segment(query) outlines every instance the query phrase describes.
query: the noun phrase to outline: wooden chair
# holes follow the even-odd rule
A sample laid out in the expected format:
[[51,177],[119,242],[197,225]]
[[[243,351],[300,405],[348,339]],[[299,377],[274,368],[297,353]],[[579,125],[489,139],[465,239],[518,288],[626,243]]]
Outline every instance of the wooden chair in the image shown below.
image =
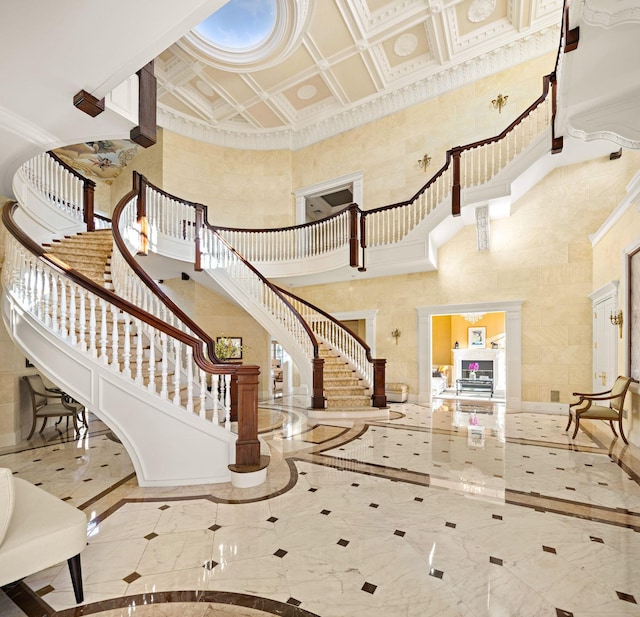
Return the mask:
[[71,399],[64,392],[46,388],[40,374],[35,374],[22,377],[27,386],[30,397],[33,417],[31,429],[27,437],[27,440],[31,438],[35,430],[38,418],[42,418],[43,422],[39,432],[41,433],[44,429],[48,418],[52,417],[61,418],[66,416],[67,418],[71,417],[75,431],[78,431],[78,420],[85,424],[84,415],[84,407]]
[[576,437],[581,419],[597,419],[609,421],[611,427],[615,436],[618,437],[614,425],[614,421],[618,422],[620,434],[625,444],[629,444],[624,434],[622,422],[625,398],[631,383],[638,380],[622,376],[618,376],[611,389],[603,392],[595,393],[580,393],[574,392],[572,396],[578,396],[579,400],[569,405],[569,420],[565,431],[568,431],[575,415],[575,428],[572,439]]

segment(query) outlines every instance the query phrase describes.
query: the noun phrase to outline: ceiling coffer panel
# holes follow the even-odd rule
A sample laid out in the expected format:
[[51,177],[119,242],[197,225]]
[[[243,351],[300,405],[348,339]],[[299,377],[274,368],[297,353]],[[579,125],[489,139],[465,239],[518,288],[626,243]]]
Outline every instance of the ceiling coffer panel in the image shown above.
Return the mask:
[[[299,13],[303,20],[294,27],[282,27],[283,37],[269,47],[236,57],[229,53],[219,55],[198,47],[188,35],[160,54],[156,63],[160,125],[183,134],[243,148],[300,148],[395,111],[417,104],[461,85],[472,83],[503,69],[557,50],[562,13],[562,0],[307,0],[276,0],[288,8],[281,15]],[[180,121],[185,117],[193,119],[194,123]],[[203,124],[211,129],[203,136]]]
[[286,90],[283,93],[290,105],[297,111],[307,108],[316,104],[333,96],[326,84],[320,75],[316,76],[304,82]]
[[343,90],[351,102],[366,98],[376,93],[376,89],[365,64],[360,56],[354,56],[332,66],[331,70],[334,76],[338,79],[342,86]]
[[284,124],[282,119],[271,109],[267,103],[263,101],[248,108],[246,111],[256,122],[261,128],[275,128],[280,127]]
[[384,41],[381,46],[384,51],[388,66],[393,68],[421,57],[431,57],[431,55],[426,33],[424,26],[420,24],[409,29],[391,38]]
[[466,37],[476,31],[483,30],[492,24],[499,21],[508,19],[508,4],[507,0],[466,0],[454,7],[458,35],[462,38]]

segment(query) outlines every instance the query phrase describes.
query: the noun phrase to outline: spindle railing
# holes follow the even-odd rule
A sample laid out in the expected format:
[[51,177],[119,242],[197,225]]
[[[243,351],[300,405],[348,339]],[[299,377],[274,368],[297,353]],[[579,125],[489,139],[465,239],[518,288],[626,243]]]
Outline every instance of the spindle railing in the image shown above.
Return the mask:
[[[216,269],[219,273],[223,272],[254,302],[264,310],[287,331],[303,355],[312,366],[312,408],[324,408],[325,402],[322,374],[322,360],[319,355],[318,343],[312,330],[295,310],[281,292],[259,273],[257,269],[228,244],[216,229],[206,222],[207,214],[206,206],[178,198],[163,191],[149,182],[146,178],[134,172],[134,189],[138,195],[136,205],[114,215],[114,222],[126,219],[126,226],[116,223],[123,237],[132,232],[138,235],[137,245],[142,253],[148,251],[148,243],[155,243],[161,234],[167,237],[194,245],[194,265],[197,270]],[[130,265],[144,278],[143,269],[134,260]],[[160,291],[147,275],[146,284],[154,289],[154,293]]]
[[[94,214],[94,198],[95,182],[87,178],[69,166],[52,152],[45,152],[27,161],[20,169],[32,188],[48,203],[86,226],[88,231],[105,227],[105,217]],[[95,217],[99,217],[99,221],[96,225]]]
[[[184,413],[215,425],[223,425],[227,432],[231,430],[230,410],[235,396],[238,409],[238,437],[236,441],[236,469],[252,468],[260,464],[260,448],[257,436],[257,389],[253,386],[257,381],[258,367],[213,363],[206,355],[206,347],[200,339],[169,324],[77,272],[35,243],[18,227],[13,218],[16,203],[8,203],[3,210],[3,223],[9,232],[3,269],[3,284],[20,306],[63,342],[93,359],[103,362],[122,377],[169,402]],[[222,396],[209,395],[209,390]]]
[[347,208],[320,221],[301,225],[272,229],[242,229],[214,226],[221,236],[246,259],[251,262],[301,260],[324,255],[341,250],[348,249],[351,236],[351,221],[357,205],[353,204]]
[[331,315],[285,289],[278,288],[289,300],[294,307],[311,327],[318,338],[340,353],[356,370],[372,393],[373,406],[380,407],[386,407],[385,380],[385,367],[386,361],[382,359],[374,359],[371,354],[371,349],[362,339],[352,332]]

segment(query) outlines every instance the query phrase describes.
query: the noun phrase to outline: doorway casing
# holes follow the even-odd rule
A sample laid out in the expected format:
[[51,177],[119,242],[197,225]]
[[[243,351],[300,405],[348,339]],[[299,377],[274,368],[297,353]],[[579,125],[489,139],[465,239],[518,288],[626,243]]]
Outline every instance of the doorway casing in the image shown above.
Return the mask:
[[438,316],[477,312],[482,313],[505,312],[505,356],[506,372],[505,391],[507,410],[512,411],[520,411],[522,403],[522,388],[521,371],[522,349],[522,301],[499,301],[470,304],[441,305],[433,306],[417,307],[418,319],[417,331],[418,341],[418,403],[431,406],[431,374],[432,332],[432,316]]

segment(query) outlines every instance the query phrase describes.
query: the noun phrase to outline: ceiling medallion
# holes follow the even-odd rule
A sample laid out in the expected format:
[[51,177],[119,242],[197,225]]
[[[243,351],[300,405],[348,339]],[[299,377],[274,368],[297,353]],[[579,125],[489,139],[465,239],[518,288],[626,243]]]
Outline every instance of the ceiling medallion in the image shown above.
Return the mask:
[[496,0],[474,0],[468,10],[467,17],[470,22],[477,23],[481,22],[488,18],[494,10],[496,6]]
[[404,33],[397,38],[394,44],[394,51],[398,56],[402,57],[407,56],[414,52],[417,46],[417,38],[415,35],[408,33]]
[[317,92],[317,88],[312,85],[308,84],[300,87],[297,92],[298,99],[307,100],[313,98]]

